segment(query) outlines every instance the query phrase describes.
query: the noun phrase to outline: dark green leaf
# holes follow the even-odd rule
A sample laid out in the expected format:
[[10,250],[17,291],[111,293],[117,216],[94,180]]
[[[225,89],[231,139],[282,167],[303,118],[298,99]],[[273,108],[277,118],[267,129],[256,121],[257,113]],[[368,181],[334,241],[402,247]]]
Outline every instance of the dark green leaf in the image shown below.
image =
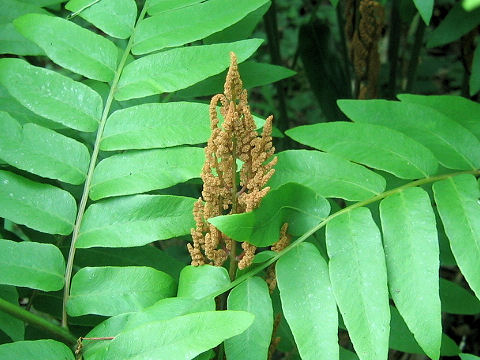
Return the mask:
[[232,43],[184,47],[165,51],[147,56],[134,61],[126,66],[121,77],[116,95],[116,100],[124,100],[180,90],[221,72],[229,66],[230,61],[229,52],[235,52],[239,63],[251,56],[263,41],[259,39],[250,39]]
[[174,280],[167,274],[148,267],[85,267],[76,273],[72,280],[71,293],[67,305],[68,314],[72,316],[79,316],[89,314],[95,314],[111,316],[133,311],[137,311],[153,304],[159,300],[173,295],[175,290]]
[[102,98],[87,86],[70,79],[53,71],[32,66],[20,59],[0,59],[0,82],[16,100],[33,112],[41,116],[80,131],[96,131],[102,112]]
[[84,248],[96,246],[101,247],[128,247],[144,245],[157,240],[163,240],[190,233],[190,229],[195,227],[192,212],[196,199],[169,195],[137,195],[133,196],[110,199],[90,205],[84,216],[76,246],[80,248]]
[[118,51],[115,45],[109,40],[82,27],[64,19],[47,15],[39,14],[27,14],[15,20],[14,24],[21,34],[35,43],[42,48],[50,59],[59,65],[74,72],[89,78],[107,82],[112,80],[115,73]]
[[415,5],[417,8],[424,22],[428,25],[430,21],[433,11],[434,4],[434,0],[413,0]]
[[440,297],[442,304],[442,311],[453,314],[466,314],[471,315],[480,313],[480,302],[472,293],[461,286],[455,283],[442,278],[440,278]]
[[[10,337],[13,341],[17,341],[24,340],[25,326],[23,321],[12,316],[4,312],[0,311],[0,330]],[[18,305],[18,294],[16,289],[14,286],[0,285],[0,298],[1,298],[15,305]],[[0,269],[4,266],[0,265]],[[0,240],[0,243],[4,240]],[[0,274],[0,278],[3,276]]]
[[227,271],[224,267],[220,267],[208,265],[201,266],[187,266],[181,271],[178,288],[178,297],[189,297],[199,299],[207,296],[230,284],[230,279]]
[[326,226],[326,238],[328,255],[330,259],[329,266],[330,279],[337,303],[357,354],[361,360],[370,359],[383,360],[387,358],[390,315],[387,282],[387,273],[380,232],[372,218],[370,211],[366,208],[361,207],[347,212],[334,218]]
[[0,345],[0,360],[23,359],[61,360],[74,360],[74,356],[72,352],[65,344],[52,340],[37,340],[35,341],[21,341]]
[[275,189],[288,182],[296,182],[311,188],[318,194],[324,197],[337,197],[353,201],[366,199],[379,194],[385,189],[385,179],[362,166],[352,163],[334,155],[317,151],[301,150],[289,150],[278,154],[278,162],[275,168],[275,172],[268,185]]
[[247,241],[255,246],[262,247],[270,245],[278,241],[281,226],[288,221],[288,232],[293,235],[300,235],[312,228],[326,218],[331,210],[328,201],[309,188],[296,183],[288,183],[276,189],[270,191],[262,201],[259,208],[247,213],[220,216],[207,220],[226,235],[237,241]]
[[478,45],[477,45],[473,56],[472,63],[471,73],[469,81],[469,88],[470,96],[474,96],[479,90],[480,92],[480,46]]
[[227,310],[242,310],[250,313],[254,315],[255,319],[252,325],[244,332],[225,341],[225,351],[226,355],[229,360],[237,360],[244,359],[247,353],[249,360],[263,360],[268,357],[269,346],[271,341],[273,325],[273,309],[268,287],[264,280],[258,277],[251,277],[234,288],[228,296],[227,305]]
[[279,259],[276,265],[276,274],[282,305],[283,313],[292,331],[299,352],[303,360],[316,359],[334,360],[339,358],[338,333],[338,316],[336,304],[331,288],[327,264],[313,244],[307,243],[301,243]]
[[115,155],[101,161],[95,169],[90,192],[90,199],[95,200],[111,196],[126,195],[166,188],[193,178],[200,177],[204,159],[204,152],[202,148],[186,147],[133,151]]
[[0,216],[10,220],[18,224],[23,224],[33,229],[52,234],[57,234],[68,235],[72,231],[77,209],[75,200],[71,194],[59,188],[46,184],[37,183],[15,174],[5,171],[0,171],[0,208]]

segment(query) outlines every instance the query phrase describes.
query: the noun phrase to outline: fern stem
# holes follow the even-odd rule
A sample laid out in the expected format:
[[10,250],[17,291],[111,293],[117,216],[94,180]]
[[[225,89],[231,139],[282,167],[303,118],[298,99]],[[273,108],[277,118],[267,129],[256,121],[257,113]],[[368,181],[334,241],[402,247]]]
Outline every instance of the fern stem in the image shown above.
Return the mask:
[[464,174],[480,175],[480,169],[472,170],[439,175],[434,177],[425,178],[414,181],[391,190],[386,191],[371,198],[358,202],[336,212],[327,217],[327,218],[305,233],[287,247],[278,253],[273,257],[264,263],[256,267],[233,281],[227,286],[214,293],[207,296],[209,298],[216,297],[229,290],[235,287],[244,281],[250,278],[277,261],[282,256],[303,242],[309,237],[322,228],[333,219],[354,209],[368,205],[400,192],[408,188],[420,186]]
[[76,249],[75,245],[78,238],[80,228],[85,211],[94,170],[97,162],[100,146],[100,142],[102,138],[104,129],[111,107],[121,74],[125,65],[128,56],[133,45],[135,30],[138,24],[145,16],[147,8],[145,4],[137,20],[135,28],[124,51],[123,55],[119,63],[107,98],[98,129],[86,179],[83,192],[78,211],[72,236],[65,274],[65,284],[62,308],[62,326],[67,328],[67,319],[66,306],[70,293],[70,286],[72,274],[73,264]]
[[75,344],[77,339],[67,330],[51,322],[44,318],[37,315],[26,310],[21,307],[11,303],[1,298],[0,299],[0,310],[35,327],[49,332],[55,335],[55,337],[70,346]]
[[407,80],[405,91],[409,94],[412,90],[416,77],[417,69],[419,62],[419,57],[423,42],[424,35],[426,26],[422,18],[418,18],[418,22],[415,34],[414,44],[411,52],[410,61],[408,65]]

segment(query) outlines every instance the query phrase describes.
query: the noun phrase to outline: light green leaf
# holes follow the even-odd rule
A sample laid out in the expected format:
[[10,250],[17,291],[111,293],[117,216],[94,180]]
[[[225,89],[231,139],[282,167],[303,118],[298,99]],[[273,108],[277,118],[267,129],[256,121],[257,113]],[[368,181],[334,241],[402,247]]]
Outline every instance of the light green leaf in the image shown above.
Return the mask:
[[110,199],[90,205],[84,216],[76,245],[79,249],[96,246],[101,247],[129,247],[145,245],[156,240],[162,240],[190,233],[190,229],[195,227],[192,212],[196,199],[184,197],[167,195],[138,195],[134,196]]
[[333,360],[339,358],[338,333],[338,314],[335,299],[331,289],[327,264],[313,244],[307,243],[301,243],[279,259],[276,265],[276,274],[282,305],[283,313],[292,331],[300,355],[303,360]]
[[472,315],[480,313],[480,301],[472,293],[461,286],[455,283],[442,278],[440,278],[440,296],[442,308],[442,311],[453,314],[465,314]]
[[355,122],[382,125],[399,131],[419,142],[431,150],[441,164],[449,169],[470,170],[480,167],[480,159],[478,155],[480,151],[480,141],[474,135],[458,124],[452,121],[448,117],[432,108],[412,103],[381,100],[338,100],[340,109]]
[[0,360],[25,359],[60,360],[58,359],[67,360],[74,360],[74,356],[72,352],[65,344],[52,340],[36,340],[34,341],[20,341],[0,345]]
[[480,8],[469,12],[464,10],[461,2],[457,2],[440,24],[430,35],[427,42],[427,47],[430,48],[445,45],[458,39],[469,32],[480,24]]
[[23,224],[33,229],[52,234],[58,234],[67,235],[71,233],[75,219],[77,209],[75,200],[71,194],[66,191],[53,186],[46,184],[37,183],[15,174],[5,171],[0,171],[0,208],[0,216],[10,220],[18,224]]
[[170,47],[176,47],[199,40],[224,29],[240,20],[253,11],[257,9],[269,0],[237,0],[226,5],[224,0],[211,0],[190,6],[164,12],[158,16],[153,16],[145,19],[140,22],[135,33],[134,44],[131,52],[136,55],[144,54]]
[[16,100],[33,112],[41,116],[77,130],[90,132],[96,130],[102,111],[102,99],[98,94],[87,86],[50,70],[32,66],[23,60],[11,58],[0,59],[0,82]]
[[134,61],[125,67],[119,82],[118,89],[115,96],[117,100],[125,100],[163,93],[176,91],[185,88],[222,71],[228,67],[230,62],[229,52],[235,52],[239,63],[251,56],[263,41],[259,39],[250,39],[231,43],[185,47],[165,51],[147,56]]
[[56,179],[73,184],[81,184],[85,179],[90,157],[89,153],[85,145],[49,129],[30,123],[25,124],[23,127],[13,118],[7,113],[0,110],[0,158],[7,163],[17,168],[45,177]]
[[[107,34],[113,37],[124,39],[128,38],[132,34],[137,15],[137,8],[134,0],[102,0],[85,9],[79,13],[79,16],[92,24]],[[92,0],[70,0],[65,6],[65,8],[73,12],[77,12],[92,2]]]
[[249,360],[263,360],[267,358],[272,335],[273,323],[273,309],[268,287],[264,280],[258,277],[251,277],[237,286],[230,292],[227,302],[227,310],[242,310],[250,313],[255,316],[253,323],[246,331],[225,341],[225,354],[229,360],[237,360],[244,359],[247,353]]
[[203,0],[150,0],[147,5],[148,5],[147,13],[151,16],[157,15],[162,12],[175,9],[193,5],[202,1]]
[[473,56],[472,64],[471,73],[469,81],[469,88],[470,96],[474,96],[479,90],[480,92],[480,45],[477,45]]
[[480,206],[479,202],[480,194],[480,190],[474,176],[470,175],[460,175],[434,183],[433,188],[438,210],[444,226],[447,235],[450,241],[451,248],[457,263],[462,273],[479,300],[480,298],[480,276],[478,276],[478,270],[480,266]]
[[416,7],[426,25],[429,25],[430,21],[433,11],[434,4],[434,0],[413,0]]
[[259,208],[247,213],[219,216],[207,220],[223,233],[237,241],[247,241],[255,246],[262,247],[270,245],[278,241],[281,227],[285,222],[288,222],[288,233],[295,235],[300,235],[312,228],[326,218],[330,211],[330,206],[327,200],[317,194],[311,189],[296,183],[287,183],[279,188],[269,191],[261,203]]
[[326,225],[326,239],[328,255],[330,259],[329,264],[330,279],[337,303],[357,354],[361,360],[383,360],[387,358],[388,351],[389,327],[390,317],[385,258],[380,233],[368,209],[361,207],[345,213],[334,218]]
[[18,242],[0,239],[0,252],[2,256],[0,259],[0,284],[4,284],[25,287],[47,291],[54,291],[62,289],[64,284],[65,261],[62,254],[58,248],[51,244],[45,244],[30,242]]
[[438,278],[439,266],[439,249],[435,218],[428,194],[422,188],[410,188],[384,199],[380,205],[380,211],[390,292],[396,306],[418,343],[429,357],[433,359],[438,359],[440,354],[442,328]]
[[[14,341],[19,341],[24,339],[25,331],[25,326],[23,321],[14,317],[10,315],[5,312],[1,311],[0,314],[0,330],[10,337]],[[0,285],[0,298],[1,298],[15,305],[18,305],[19,296],[15,286]],[[4,240],[0,240],[0,243]],[[0,273],[0,278],[2,275]],[[2,268],[1,264],[0,268]]]
[[480,7],[480,0],[463,0],[462,3],[463,8],[468,11],[471,11],[479,7]]
[[101,161],[95,169],[90,192],[90,199],[95,200],[111,196],[126,195],[166,188],[193,178],[200,177],[204,159],[204,153],[203,148],[185,147],[162,149],[134,151],[112,156]]
[[394,130],[378,125],[344,122],[331,122],[297,127],[287,131],[286,134],[293,139],[301,143],[339,156],[348,160],[360,163],[377,169],[386,171],[405,179],[415,179],[434,175],[437,170],[437,161],[431,151],[412,139]]
[[275,189],[288,182],[296,182],[311,188],[318,194],[324,197],[337,197],[352,201],[363,200],[379,194],[385,189],[385,179],[362,166],[352,163],[334,155],[317,151],[301,150],[288,150],[278,154],[278,162],[275,167],[275,173],[269,182],[268,185]]
[[480,357],[476,356],[472,354],[468,354],[462,353],[463,354],[459,354],[461,360],[480,360]]
[[140,310],[153,304],[159,300],[174,295],[175,285],[173,278],[167,274],[149,267],[135,267],[85,267],[78,271],[72,279],[71,292],[67,305],[67,311],[70,316],[79,316],[89,314],[95,314],[109,316],[117,315],[123,313]]
[[460,96],[442,95],[428,95],[430,96],[407,94],[396,95],[402,101],[427,106],[447,116],[449,119],[458,123],[471,132],[480,140],[480,104]]
[[[253,323],[254,315],[241,311],[211,311],[190,314],[179,316],[169,320],[154,321],[121,333],[111,342],[105,360],[135,360],[158,359],[160,353],[162,359],[177,360],[191,359],[197,355],[218,345],[224,340],[243,332]],[[192,334],[201,334],[201,336],[192,336]]]
[[230,281],[227,270],[223,267],[219,267],[210,265],[196,266],[185,266],[180,275],[177,297],[189,297],[199,299],[207,296],[229,285]]
[[47,15],[39,14],[27,14],[15,20],[14,24],[20,33],[35,43],[44,50],[46,54],[52,61],[65,68],[89,78],[107,82],[112,80],[115,72],[118,52],[117,47],[109,40],[82,27],[64,19]]

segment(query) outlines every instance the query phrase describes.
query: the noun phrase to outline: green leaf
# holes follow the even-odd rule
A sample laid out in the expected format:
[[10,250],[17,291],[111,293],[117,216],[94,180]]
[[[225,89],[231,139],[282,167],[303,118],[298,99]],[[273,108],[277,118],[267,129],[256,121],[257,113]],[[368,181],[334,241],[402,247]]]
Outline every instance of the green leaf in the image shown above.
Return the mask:
[[335,122],[331,123],[321,123],[313,125],[301,126],[289,130],[285,133],[293,139],[301,143],[339,156],[348,160],[360,163],[376,169],[383,170],[405,179],[415,179],[435,174],[437,170],[437,161],[431,151],[417,142],[397,131],[381,126],[368,124],[344,122]]
[[20,341],[0,345],[0,360],[23,359],[33,359],[33,358],[45,360],[74,360],[74,356],[72,352],[65,344],[52,340],[37,340],[35,341]]
[[402,101],[427,106],[447,116],[449,119],[458,123],[471,132],[480,140],[480,123],[478,114],[480,113],[480,104],[460,96],[440,95],[431,95],[427,96],[407,94],[396,95]]
[[480,313],[480,302],[472,293],[461,286],[455,283],[442,278],[440,278],[440,296],[442,308],[442,311],[453,314],[465,314],[472,315]]
[[[179,360],[190,359],[203,352],[216,346],[226,339],[241,333],[251,325],[254,319],[252,314],[241,311],[209,311],[190,314],[179,316],[169,320],[154,321],[119,334],[110,344],[105,360],[126,360],[155,359],[161,354],[162,359]],[[201,336],[192,336],[192,334],[201,334]]]
[[79,249],[96,246],[103,247],[128,247],[145,245],[156,240],[163,240],[190,233],[190,229],[195,227],[192,212],[196,199],[169,195],[138,195],[134,196],[111,199],[90,205],[85,213],[76,245]]
[[190,6],[164,12],[158,16],[153,16],[145,19],[140,22],[135,33],[134,44],[131,52],[136,55],[144,54],[170,47],[176,47],[199,40],[224,29],[240,20],[267,2],[269,0],[240,0],[230,3],[226,6],[224,0],[211,0]]
[[385,258],[380,233],[368,209],[361,207],[342,214],[334,218],[326,226],[326,239],[328,255],[330,259],[329,266],[330,279],[335,297],[356,352],[360,359],[383,360],[387,358],[388,351],[389,327],[390,317]]
[[480,45],[477,45],[473,56],[472,64],[471,73],[469,81],[469,88],[470,96],[474,96],[479,90],[480,92]]
[[221,289],[230,284],[230,279],[227,270],[222,267],[208,265],[198,266],[185,266],[180,275],[177,297],[187,297],[200,299],[209,295]]
[[45,177],[56,179],[73,184],[81,184],[85,179],[90,157],[88,150],[84,145],[74,140],[59,134],[52,130],[30,123],[25,124],[23,127],[13,118],[7,113],[0,110],[0,158],[7,163],[20,169]]
[[433,188],[438,210],[444,226],[447,235],[450,241],[451,248],[457,263],[462,273],[479,300],[480,298],[480,276],[478,276],[478,270],[480,266],[480,206],[479,202],[480,194],[480,190],[474,176],[465,174],[454,177],[434,183]]
[[90,199],[95,200],[111,196],[126,195],[166,188],[193,178],[200,177],[204,159],[204,152],[202,148],[190,147],[179,147],[175,148],[135,151],[114,155],[101,161],[95,169],[90,192]]
[[11,58],[0,59],[0,82],[16,100],[33,112],[41,116],[77,130],[90,132],[96,130],[102,111],[102,100],[100,95],[85,85],[50,70],[32,66],[23,60]]
[[0,259],[0,284],[4,284],[25,287],[47,291],[54,291],[62,289],[64,285],[65,262],[62,254],[58,248],[51,244],[45,244],[30,242],[16,242],[8,240],[0,239],[0,252],[2,256]]
[[440,354],[442,328],[441,321],[441,307],[439,295],[438,275],[439,269],[439,249],[435,218],[428,194],[422,188],[410,188],[384,199],[380,205],[380,211],[390,292],[396,306],[418,343],[429,357],[433,359],[438,359]]
[[480,141],[474,135],[458,124],[452,121],[448,117],[432,108],[410,103],[381,100],[339,100],[338,104],[344,113],[356,122],[382,125],[399,131],[412,138],[430,149],[443,166],[450,169],[469,170],[480,167],[480,159],[478,155],[480,151]]
[[64,19],[47,15],[39,14],[27,14],[15,20],[14,24],[20,33],[43,49],[48,57],[57,64],[65,68],[89,78],[107,82],[111,81],[115,73],[118,51],[115,45],[109,40],[82,27]]
[[435,30],[431,33],[427,42],[427,47],[430,48],[445,45],[458,39],[469,32],[480,24],[480,8],[469,12],[463,9],[461,1],[454,5],[445,18]]
[[0,216],[10,220],[18,224],[23,224],[33,229],[52,234],[58,234],[67,235],[71,233],[75,219],[77,209],[75,200],[71,194],[59,188],[46,184],[37,183],[15,174],[5,171],[0,171],[0,208]]
[[[10,337],[14,341],[19,341],[24,339],[25,331],[25,326],[23,321],[12,316],[6,313],[7,312],[0,311],[0,330]],[[1,298],[15,305],[18,305],[19,296],[15,286],[0,285],[0,298]],[[0,240],[0,243],[4,240]],[[0,273],[0,278],[2,275]],[[1,264],[0,268],[2,268]]]
[[327,264],[313,244],[307,243],[302,243],[291,250],[279,259],[276,265],[276,274],[282,305],[283,313],[292,331],[300,355],[303,360],[320,359],[331,360],[339,358],[338,333],[338,316],[335,299],[332,293]]
[[471,11],[479,7],[480,7],[480,0],[463,0],[462,3],[463,8],[468,11]]
[[413,0],[416,7],[426,25],[429,25],[430,21],[433,11],[434,4],[434,0]]
[[234,288],[228,296],[227,305],[228,310],[246,311],[254,315],[254,320],[251,326],[244,332],[225,341],[225,354],[229,360],[244,359],[247,353],[249,360],[263,360],[267,358],[272,335],[273,323],[273,309],[268,287],[264,280],[258,277],[251,277]]
[[468,354],[462,353],[463,354],[459,354],[461,360],[480,360],[480,357],[476,356],[472,354]]
[[201,2],[203,0],[150,0],[147,5],[148,6],[147,11],[150,16],[153,16],[165,11],[172,10],[188,6]]
[[288,232],[293,235],[300,235],[312,228],[326,218],[330,211],[330,206],[327,200],[317,194],[311,189],[296,183],[288,183],[276,189],[269,191],[261,203],[259,208],[247,213],[219,216],[207,220],[223,233],[237,241],[247,241],[255,246],[262,247],[270,245],[278,241],[281,227],[285,222],[288,222]]
[[301,150],[288,150],[278,154],[278,162],[275,168],[275,173],[269,182],[268,185],[275,189],[288,182],[296,182],[311,188],[318,194],[324,197],[337,197],[352,201],[363,200],[379,194],[385,189],[385,179],[362,166],[352,163],[334,155],[317,151]]
[[180,90],[218,73],[229,67],[230,60],[229,53],[235,52],[239,63],[251,56],[263,41],[259,39],[250,39],[232,43],[196,46],[177,48],[146,56],[136,60],[126,66],[122,74],[115,97],[119,100],[124,100]]
[[161,299],[172,296],[175,290],[175,283],[172,277],[165,273],[149,267],[85,267],[78,271],[72,279],[71,291],[67,306],[69,316],[78,316],[92,314],[111,316],[133,311],[137,311],[149,306]]
[[82,9],[92,3],[92,0],[70,0],[65,6],[65,8],[73,12],[81,11],[78,15],[107,34],[113,37],[124,39],[128,38],[132,34],[137,16],[137,8],[134,0],[102,0],[83,10]]

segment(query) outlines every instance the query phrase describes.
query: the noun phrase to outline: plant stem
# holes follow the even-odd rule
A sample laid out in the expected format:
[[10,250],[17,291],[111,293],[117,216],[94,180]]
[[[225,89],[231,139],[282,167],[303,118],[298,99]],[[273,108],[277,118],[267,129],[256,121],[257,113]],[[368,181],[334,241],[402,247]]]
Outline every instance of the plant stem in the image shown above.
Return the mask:
[[73,232],[66,268],[64,294],[62,308],[62,326],[67,328],[67,319],[66,306],[70,291],[70,286],[72,274],[73,264],[75,253],[75,245],[78,238],[80,228],[88,199],[89,190],[97,160],[100,147],[100,142],[102,138],[104,129],[112,104],[114,95],[117,89],[118,83],[128,56],[133,45],[133,41],[136,27],[140,21],[144,18],[147,7],[144,6],[137,20],[134,31],[125,49],[122,57],[119,63],[107,98],[98,129],[86,179],[83,192],[78,211]]
[[344,20],[342,14],[341,4],[339,3],[336,8],[336,14],[338,29],[340,35],[341,55],[342,53],[344,71],[347,79],[349,83],[348,86],[349,96],[352,96],[351,76],[349,64],[349,59],[347,47],[347,43],[346,39],[344,25],[345,27]]
[[397,74],[398,54],[399,48],[401,27],[400,10],[400,0],[392,0],[391,5],[391,15],[390,22],[391,26],[389,38],[388,56],[388,60],[390,65],[389,77],[389,81],[387,93],[387,98],[394,98],[396,91],[396,78]]
[[287,247],[278,253],[272,258],[231,282],[230,284],[214,293],[207,296],[209,298],[218,296],[230,290],[249,278],[255,275],[277,261],[282,256],[303,242],[309,237],[322,228],[333,219],[354,209],[368,205],[400,192],[408,188],[419,186],[450,178],[456,176],[464,174],[480,175],[480,169],[464,171],[453,173],[445,174],[427,178],[420,179],[391,190],[386,191],[371,198],[358,202],[340,210],[329,216],[324,220],[301,236]]
[[408,66],[407,80],[406,89],[405,87],[406,92],[411,92],[414,83],[416,78],[416,74],[419,61],[419,56],[421,48],[423,43],[423,39],[426,27],[426,26],[422,18],[418,18],[418,22],[415,34],[415,38]]
[[40,329],[45,330],[55,335],[55,337],[70,346],[75,344],[77,340],[69,331],[51,322],[46,319],[28,311],[1,298],[0,299],[0,310],[35,327]]

